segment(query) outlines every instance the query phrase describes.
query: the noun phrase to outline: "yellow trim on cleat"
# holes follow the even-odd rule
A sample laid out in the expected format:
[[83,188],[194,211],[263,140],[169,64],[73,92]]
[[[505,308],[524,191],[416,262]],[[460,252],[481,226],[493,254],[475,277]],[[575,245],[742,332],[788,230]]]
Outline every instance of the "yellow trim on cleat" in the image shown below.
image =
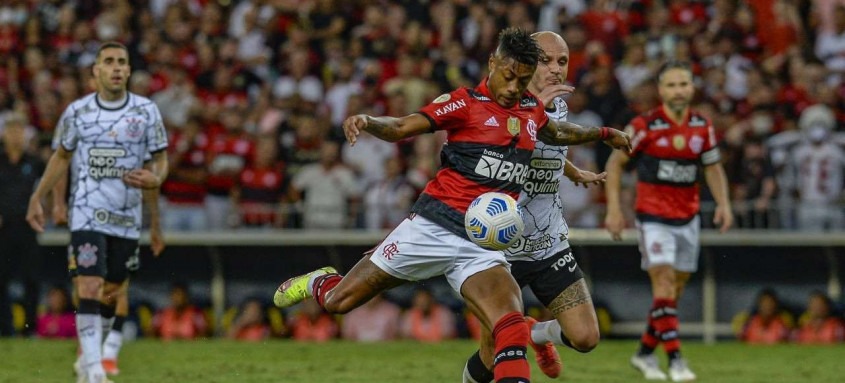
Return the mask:
[[275,293],[273,299],[275,306],[282,308],[291,306],[311,297],[311,292],[308,287],[308,283],[311,278],[317,275],[332,274],[337,274],[336,269],[329,266],[301,275],[291,278],[281,284]]

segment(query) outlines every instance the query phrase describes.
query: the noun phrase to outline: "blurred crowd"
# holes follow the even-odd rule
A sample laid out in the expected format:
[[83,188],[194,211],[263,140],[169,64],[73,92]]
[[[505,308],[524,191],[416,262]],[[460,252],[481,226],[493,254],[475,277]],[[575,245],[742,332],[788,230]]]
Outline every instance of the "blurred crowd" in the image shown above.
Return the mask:
[[[400,116],[412,113],[438,95],[461,86],[474,86],[484,77],[498,31],[507,26],[560,32],[570,46],[569,82],[577,89],[568,99],[570,120],[585,125],[623,128],[632,117],[658,104],[653,72],[667,58],[679,58],[693,62],[699,91],[694,106],[712,119],[722,143],[740,227],[820,230],[844,228],[843,191],[845,99],[845,0],[622,0],[475,1],[199,0],[7,0],[0,5],[0,111],[16,111],[28,117],[33,150],[46,158],[60,112],[73,100],[91,91],[91,67],[100,41],[117,40],[128,46],[133,71],[129,89],[157,102],[170,134],[171,173],[163,189],[165,230],[199,230],[241,227],[292,228],[389,228],[398,223],[437,168],[443,136],[430,134],[393,145],[365,135],[353,148],[343,142],[340,125],[346,116],[359,113]],[[602,219],[603,192],[566,186],[561,191],[572,227],[598,227]],[[590,145],[571,148],[571,160],[582,169],[602,169],[610,148]]]

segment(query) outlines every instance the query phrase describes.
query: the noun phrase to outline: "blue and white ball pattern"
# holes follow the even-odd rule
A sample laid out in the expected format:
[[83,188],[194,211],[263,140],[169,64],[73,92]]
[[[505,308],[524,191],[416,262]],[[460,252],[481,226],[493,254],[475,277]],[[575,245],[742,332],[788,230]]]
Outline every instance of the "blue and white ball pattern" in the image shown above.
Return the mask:
[[524,229],[524,224],[520,207],[514,199],[507,194],[496,192],[488,192],[477,197],[469,206],[465,215],[465,227],[468,237],[475,243],[484,248],[492,250],[503,250],[508,248],[520,238]]

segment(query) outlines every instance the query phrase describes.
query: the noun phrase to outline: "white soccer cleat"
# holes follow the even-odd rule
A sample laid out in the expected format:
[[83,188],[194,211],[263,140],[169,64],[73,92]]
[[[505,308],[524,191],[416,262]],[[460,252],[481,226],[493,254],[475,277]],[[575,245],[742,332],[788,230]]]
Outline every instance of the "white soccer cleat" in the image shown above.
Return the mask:
[[679,359],[674,361],[670,362],[669,369],[669,373],[670,379],[674,382],[687,382],[696,380],[696,375],[690,370],[685,359]]
[[636,355],[636,354],[631,357],[630,362],[632,366],[641,372],[646,380],[657,380],[664,381],[668,379],[667,375],[659,369],[657,358],[653,355]]

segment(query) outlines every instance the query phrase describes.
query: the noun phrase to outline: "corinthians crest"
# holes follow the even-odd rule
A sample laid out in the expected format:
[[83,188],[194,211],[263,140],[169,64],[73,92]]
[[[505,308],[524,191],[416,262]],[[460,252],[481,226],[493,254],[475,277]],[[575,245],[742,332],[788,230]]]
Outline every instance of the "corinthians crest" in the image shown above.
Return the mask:
[[86,244],[78,246],[77,264],[82,267],[90,267],[96,265],[97,261],[97,253],[98,247],[89,243],[84,243]]
[[515,136],[516,135],[520,132],[520,123],[518,118],[516,117],[509,117],[507,121],[507,128],[509,132],[510,133]]

